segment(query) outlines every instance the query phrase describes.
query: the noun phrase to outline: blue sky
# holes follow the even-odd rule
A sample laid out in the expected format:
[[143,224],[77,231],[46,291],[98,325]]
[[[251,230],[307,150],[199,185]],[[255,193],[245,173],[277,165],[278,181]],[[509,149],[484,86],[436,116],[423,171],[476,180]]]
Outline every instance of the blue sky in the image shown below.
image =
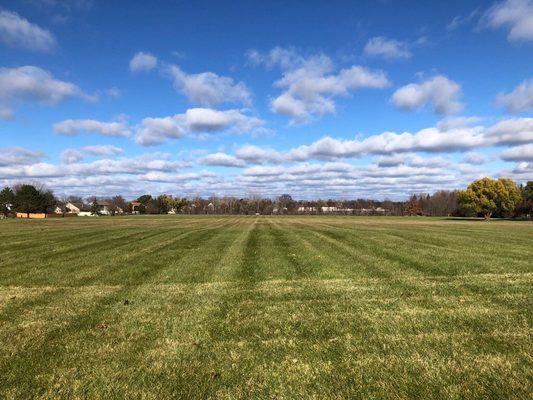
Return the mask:
[[420,2],[368,1],[356,2],[193,2],[114,2],[45,0],[5,1],[0,1],[0,183],[37,182],[52,188],[58,195],[71,194],[108,196],[120,193],[131,198],[147,192],[181,195],[277,195],[288,192],[297,198],[348,198],[363,197],[403,199],[413,193],[460,188],[479,176],[510,177],[520,182],[533,179],[533,0]]

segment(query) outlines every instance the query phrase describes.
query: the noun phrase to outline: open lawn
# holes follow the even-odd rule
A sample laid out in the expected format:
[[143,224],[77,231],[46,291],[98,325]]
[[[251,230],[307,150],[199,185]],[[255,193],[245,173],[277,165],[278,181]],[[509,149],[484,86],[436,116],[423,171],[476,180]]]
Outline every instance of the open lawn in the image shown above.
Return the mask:
[[135,216],[117,217],[0,221],[0,398],[128,398],[342,398],[531,399],[533,376],[533,222],[493,221],[489,222],[422,218],[215,216]]

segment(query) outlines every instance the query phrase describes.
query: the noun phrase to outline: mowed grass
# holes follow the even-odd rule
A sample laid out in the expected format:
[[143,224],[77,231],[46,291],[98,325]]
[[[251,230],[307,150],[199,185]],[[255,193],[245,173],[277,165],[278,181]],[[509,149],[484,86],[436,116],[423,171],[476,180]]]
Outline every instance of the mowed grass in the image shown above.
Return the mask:
[[198,398],[326,398],[531,399],[533,374],[532,345],[533,224],[529,222],[494,221],[489,222],[422,218],[215,216],[138,216],[130,217],[0,221],[0,399],[69,398],[131,399]]

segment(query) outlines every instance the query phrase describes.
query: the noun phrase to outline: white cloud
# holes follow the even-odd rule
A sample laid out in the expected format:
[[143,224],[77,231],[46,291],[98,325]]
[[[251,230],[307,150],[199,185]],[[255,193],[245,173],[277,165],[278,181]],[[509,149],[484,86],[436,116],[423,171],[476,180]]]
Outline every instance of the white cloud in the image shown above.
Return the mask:
[[[24,178],[79,176],[92,175],[90,176],[121,174],[134,174],[132,175],[144,174],[151,171],[170,172],[174,172],[182,168],[190,167],[190,163],[170,160],[165,154],[154,153],[131,158],[107,159],[101,159],[86,163],[82,163],[75,161],[66,166],[47,163],[37,162],[32,164],[16,166],[0,166],[0,177]],[[67,157],[66,161],[71,161]]]
[[184,136],[185,132],[177,116],[172,117],[154,118],[147,118],[143,119],[141,125],[137,130],[135,139],[138,144],[145,146],[155,145],[160,144],[172,138],[180,138]]
[[501,158],[506,161],[522,161],[533,162],[533,143],[529,143],[524,145],[513,147],[505,151],[501,154]]
[[485,138],[479,128],[464,128],[443,132],[435,128],[426,128],[413,134],[407,132],[399,134],[390,132],[375,135],[361,141],[357,140],[343,140],[325,137],[309,145],[304,145],[292,150],[289,155],[295,160],[304,160],[312,158],[319,159],[344,158],[358,157],[367,154],[387,154],[403,152],[414,152],[418,151],[429,152],[440,152],[459,151],[484,145]]
[[462,160],[465,163],[475,165],[479,165],[483,164],[487,162],[487,158],[485,155],[478,153],[474,152],[470,152],[466,154],[465,155]]
[[[308,145],[304,145],[282,152],[271,149],[248,145],[239,148],[235,153],[234,158],[248,165],[259,164],[280,164],[297,161],[320,160],[334,160],[354,158],[370,155],[384,155],[378,161],[379,167],[388,167],[400,165],[406,165],[419,168],[446,168],[450,163],[439,157],[421,159],[415,152],[434,153],[440,153],[461,152],[481,148],[533,142],[532,119],[522,118],[511,120],[505,120],[487,128],[481,125],[471,126],[446,127],[446,130],[435,127],[426,128],[414,133],[406,132],[402,133],[388,132],[370,136],[362,140],[338,139],[326,136]],[[486,157],[480,154],[471,152],[464,157],[463,164],[480,165],[487,161]]]
[[13,47],[18,47],[38,51],[49,51],[55,48],[57,44],[55,39],[51,32],[38,26],[30,22],[16,13],[5,10],[0,10],[0,42]]
[[76,163],[84,159],[87,156],[82,151],[75,149],[65,149],[65,150],[61,152],[60,158],[63,163],[68,164]]
[[131,133],[130,129],[125,122],[120,121],[114,122],[103,122],[91,119],[77,119],[79,120],[68,119],[54,124],[53,128],[55,132],[62,135],[73,136],[82,133],[96,133],[104,136],[119,137],[125,137],[130,135]]
[[0,148],[0,166],[14,166],[32,164],[40,161],[44,156],[42,152],[38,151],[33,151],[29,150],[19,147],[11,147],[7,148]]
[[[426,128],[414,133],[406,132],[402,133],[386,132],[361,140],[337,139],[327,136],[316,141],[309,145],[301,145],[283,154],[286,160],[304,161],[311,159],[328,159],[351,158],[373,154],[380,155],[388,155],[398,153],[421,152],[437,153],[442,152],[454,152],[498,145],[509,145],[533,142],[533,118],[515,118],[501,121],[487,128],[483,126],[463,127],[442,130],[437,127]],[[398,159],[394,163],[401,163],[406,158]],[[390,164],[390,159],[384,161]]]
[[480,123],[483,119],[479,117],[473,116],[465,117],[467,116],[461,116],[455,117],[448,117],[444,118],[437,123],[437,128],[442,131],[446,131],[458,128],[463,128],[475,125]]
[[268,176],[275,176],[283,174],[285,170],[285,168],[278,166],[256,166],[248,168],[243,172],[245,176],[261,177]]
[[354,66],[341,70],[336,73],[332,60],[324,55],[317,55],[307,58],[300,56],[292,50],[276,48],[264,55],[256,51],[248,51],[248,57],[251,62],[264,64],[268,67],[279,66],[283,72],[282,78],[275,82],[275,86],[283,90],[281,94],[271,101],[271,111],[289,117],[291,124],[298,124],[307,123],[318,117],[335,112],[335,97],[346,96],[357,89],[366,88],[383,88],[391,84],[383,71],[372,71],[360,66]]
[[533,179],[533,162],[527,163],[529,162],[518,162],[512,172],[520,177],[522,175],[526,175],[524,176],[525,180],[523,181],[528,180],[528,181]]
[[89,156],[113,156],[123,154],[123,149],[116,146],[110,145],[95,145],[91,146],[86,146],[79,149],[65,149],[61,154],[61,159],[63,163],[68,164],[76,163],[84,159]]
[[253,49],[248,51],[247,54],[248,60],[254,65],[264,65],[269,69],[273,68],[277,66],[283,70],[295,69],[297,66],[305,63],[305,58],[298,54],[294,49],[290,49],[278,47],[275,47],[267,53],[263,53]]
[[259,132],[264,130],[264,122],[258,118],[246,115],[243,110],[228,110],[222,111],[206,108],[193,108],[188,110],[183,114],[177,114],[173,116],[161,118],[145,118],[138,129],[136,136],[136,143],[143,145],[154,145],[162,143],[169,139],[175,138],[179,138],[187,134],[197,134],[219,132],[225,132],[238,134]]
[[508,38],[511,41],[529,41],[533,40],[533,0],[507,0],[496,4],[489,9],[484,16],[484,20],[487,25],[494,28],[505,27],[509,29]]
[[250,145],[246,145],[239,148],[236,152],[236,157],[241,160],[242,160],[249,164],[277,163],[285,162],[285,157],[279,152],[275,150],[267,148]]
[[[337,198],[342,197],[403,198],[412,193],[431,192],[437,189],[455,189],[464,187],[473,180],[483,176],[510,176],[522,182],[533,176],[531,118],[517,118],[498,122],[492,126],[457,124],[444,130],[433,127],[410,133],[385,132],[362,139],[349,140],[326,137],[309,144],[283,152],[272,149],[249,145],[237,149],[234,154],[219,153],[199,155],[195,164],[202,163],[208,166],[224,166],[245,168],[222,176],[209,171],[182,173],[181,169],[192,166],[192,162],[175,161],[168,155],[158,153],[132,158],[108,157],[89,162],[65,158],[65,163],[57,165],[43,162],[39,154],[22,155],[16,163],[11,160],[0,162],[0,184],[10,184],[29,179],[36,179],[52,188],[71,194],[121,194],[135,197],[143,193],[173,193],[178,182],[181,195],[232,195],[241,196],[251,193],[273,196],[289,192],[300,198]],[[487,156],[478,152],[483,148],[495,146],[508,146],[515,143],[524,145],[502,150],[501,159],[518,162],[512,171],[499,171],[491,164],[482,164]],[[121,149],[103,146],[88,146],[77,149],[85,157],[92,155],[117,156]],[[438,155],[427,156],[423,153],[446,153],[458,151],[476,151],[476,153],[466,153],[461,161]],[[169,118],[184,129],[185,134],[191,133],[184,114]],[[366,156],[379,156],[369,162],[362,158],[352,165],[347,159]],[[0,157],[8,152],[1,150]]]
[[533,118],[517,118],[513,119],[509,119],[498,122],[487,130],[486,135],[488,139],[492,140],[493,143],[497,144],[512,145],[533,142]]
[[134,73],[139,72],[148,71],[154,69],[157,65],[158,61],[156,57],[149,53],[141,52],[137,52],[130,61],[129,65],[130,71]]
[[264,122],[258,118],[247,116],[240,110],[229,110],[221,111],[205,108],[193,108],[187,110],[182,119],[189,130],[193,132],[212,132],[219,131],[231,128],[236,133],[241,133],[250,132],[262,126]]
[[243,82],[235,83],[232,78],[218,75],[212,72],[206,72],[195,74],[188,74],[183,71],[177,65],[169,65],[167,70],[173,80],[174,86],[178,91],[182,93],[192,102],[204,106],[212,106],[224,103],[240,103],[246,106],[250,106],[252,96],[249,90]]
[[378,167],[393,167],[401,165],[405,165],[418,168],[445,168],[449,166],[448,162],[439,157],[425,158],[419,156],[415,154],[409,153],[404,153],[400,154],[395,154],[379,157],[377,164]]
[[90,101],[94,101],[96,97],[85,94],[79,87],[72,83],[55,79],[49,72],[40,68],[33,66],[25,66],[16,68],[0,68],[0,107],[3,117],[13,117],[12,106],[21,103],[34,101],[46,105],[54,105],[69,98],[78,97]]
[[410,58],[412,54],[411,54],[406,43],[394,39],[390,39],[380,36],[369,39],[364,48],[364,53],[369,56],[382,57],[386,59],[405,59]]
[[237,167],[245,167],[245,162],[235,157],[221,152],[210,154],[200,159],[199,162],[203,164],[214,166]]
[[523,82],[511,92],[506,94],[502,93],[498,95],[496,101],[498,105],[505,108],[510,112],[515,113],[533,111],[533,79],[530,79]]
[[91,155],[102,156],[110,156],[123,154],[123,149],[119,147],[112,145],[93,145],[91,146],[86,146],[82,148],[85,152]]
[[464,106],[458,100],[461,95],[461,89],[460,85],[444,76],[438,75],[419,83],[412,83],[402,87],[395,91],[391,99],[394,105],[399,108],[409,110],[413,110],[418,109],[430,103],[434,112],[443,115],[452,114],[461,111]]

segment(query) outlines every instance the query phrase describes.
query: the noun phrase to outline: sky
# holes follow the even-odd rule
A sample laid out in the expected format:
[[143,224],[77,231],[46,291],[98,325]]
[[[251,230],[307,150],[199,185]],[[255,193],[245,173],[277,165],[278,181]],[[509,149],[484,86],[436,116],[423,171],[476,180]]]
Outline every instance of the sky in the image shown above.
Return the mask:
[[461,189],[480,177],[509,177],[520,183],[533,179],[533,0],[419,2],[415,1],[208,1],[180,2],[176,1],[0,0],[0,186],[29,182],[52,188],[57,195],[110,196],[119,194],[131,199],[145,193],[185,196],[277,196],[286,192],[297,199],[405,199],[412,194]]

